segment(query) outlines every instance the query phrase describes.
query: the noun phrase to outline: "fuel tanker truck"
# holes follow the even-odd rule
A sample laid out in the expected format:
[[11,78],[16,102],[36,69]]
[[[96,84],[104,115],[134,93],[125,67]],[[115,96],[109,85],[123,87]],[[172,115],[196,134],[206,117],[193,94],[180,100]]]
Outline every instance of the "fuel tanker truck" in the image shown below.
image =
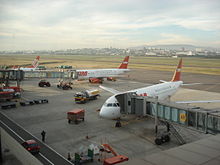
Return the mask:
[[94,90],[87,90],[79,92],[77,92],[74,96],[75,102],[78,103],[83,103],[83,104],[87,102],[88,101],[92,100],[96,100],[98,96],[100,96],[99,92],[100,93],[101,92],[97,89],[92,89]]

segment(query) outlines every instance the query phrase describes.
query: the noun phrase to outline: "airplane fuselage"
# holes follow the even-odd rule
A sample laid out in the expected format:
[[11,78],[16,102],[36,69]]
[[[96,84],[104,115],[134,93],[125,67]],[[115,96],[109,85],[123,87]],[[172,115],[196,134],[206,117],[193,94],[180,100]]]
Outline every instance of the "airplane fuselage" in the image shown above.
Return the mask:
[[178,81],[176,82],[166,82],[159,84],[154,85],[142,88],[141,88],[134,90],[128,91],[131,92],[136,92],[137,95],[146,96],[154,97],[158,97],[159,100],[161,100],[165,99],[175,93],[179,87],[183,82],[182,81]]
[[28,71],[34,71],[38,69],[36,68],[30,68],[32,67],[28,68],[21,68],[23,67],[19,68],[19,70]]
[[78,79],[82,79],[97,78],[102,78],[113,77],[117,77],[122,74],[130,70],[128,69],[97,69],[91,70],[87,69],[85,70],[76,70],[78,77]]
[[[134,92],[138,95],[143,96],[148,96],[158,98],[158,100],[162,100],[167,98],[176,92],[177,90],[183,83],[182,81],[178,81],[174,82],[166,82],[159,84],[154,85],[142,88],[132,90],[125,92],[127,93]],[[115,96],[117,95],[112,95],[114,96],[109,97],[106,101],[102,107],[100,111],[100,116],[105,118],[112,119],[120,118],[121,114],[120,113],[120,106]]]

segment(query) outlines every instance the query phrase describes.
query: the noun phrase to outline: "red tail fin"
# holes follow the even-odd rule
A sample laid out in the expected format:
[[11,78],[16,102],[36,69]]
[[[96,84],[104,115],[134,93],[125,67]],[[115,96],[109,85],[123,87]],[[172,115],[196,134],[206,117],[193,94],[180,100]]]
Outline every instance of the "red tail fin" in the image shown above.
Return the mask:
[[37,68],[39,64],[39,62],[40,56],[36,56],[36,59],[32,62],[32,66],[35,68]]
[[181,58],[177,67],[177,68],[174,73],[173,77],[171,81],[180,81],[181,80],[181,76],[182,62],[182,58]]
[[119,69],[127,69],[129,58],[129,56],[126,56],[123,61],[119,67]]

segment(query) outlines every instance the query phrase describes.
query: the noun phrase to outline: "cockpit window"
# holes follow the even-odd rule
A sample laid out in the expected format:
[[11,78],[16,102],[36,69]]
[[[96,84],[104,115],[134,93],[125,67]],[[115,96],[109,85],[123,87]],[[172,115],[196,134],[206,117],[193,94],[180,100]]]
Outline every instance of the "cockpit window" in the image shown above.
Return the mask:
[[119,107],[119,103],[105,103],[104,106],[109,107]]
[[115,103],[112,105],[115,107],[117,107],[117,104]]
[[108,103],[107,106],[108,107],[112,107],[112,103]]

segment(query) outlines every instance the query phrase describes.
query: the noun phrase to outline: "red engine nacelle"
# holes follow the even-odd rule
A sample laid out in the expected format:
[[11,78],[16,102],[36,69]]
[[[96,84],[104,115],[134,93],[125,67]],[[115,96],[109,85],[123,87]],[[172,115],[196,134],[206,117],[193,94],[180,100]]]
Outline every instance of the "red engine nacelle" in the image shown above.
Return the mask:
[[96,78],[89,78],[89,82],[92,83],[102,83],[104,81],[102,79]]

